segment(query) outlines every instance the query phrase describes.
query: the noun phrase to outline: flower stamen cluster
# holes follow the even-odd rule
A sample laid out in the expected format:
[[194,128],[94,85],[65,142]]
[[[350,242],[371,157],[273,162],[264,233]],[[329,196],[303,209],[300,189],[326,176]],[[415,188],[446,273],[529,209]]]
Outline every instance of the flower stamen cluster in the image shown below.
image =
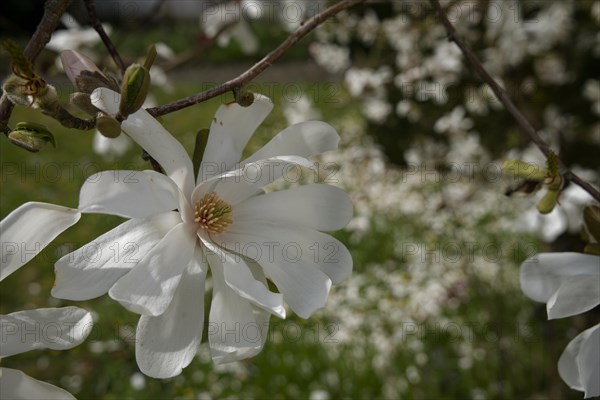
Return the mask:
[[195,217],[194,221],[198,223],[203,229],[210,233],[223,233],[233,221],[231,217],[232,207],[230,204],[219,198],[215,192],[205,194],[195,205]]

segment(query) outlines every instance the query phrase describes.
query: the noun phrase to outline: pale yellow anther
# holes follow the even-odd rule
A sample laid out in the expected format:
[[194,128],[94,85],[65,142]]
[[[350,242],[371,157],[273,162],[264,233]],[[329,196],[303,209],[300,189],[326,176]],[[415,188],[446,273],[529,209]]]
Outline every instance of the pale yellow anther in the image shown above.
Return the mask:
[[200,226],[203,229],[210,233],[223,233],[233,221],[231,215],[232,211],[232,207],[230,204],[219,198],[215,192],[212,192],[207,194],[195,204],[195,220]]

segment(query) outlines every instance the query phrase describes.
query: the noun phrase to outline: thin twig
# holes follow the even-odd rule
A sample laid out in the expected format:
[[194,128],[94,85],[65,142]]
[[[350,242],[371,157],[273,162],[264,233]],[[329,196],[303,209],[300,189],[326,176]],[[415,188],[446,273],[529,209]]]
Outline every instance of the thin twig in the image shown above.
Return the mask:
[[125,73],[126,67],[121,58],[117,50],[106,33],[97,15],[96,9],[96,5],[95,0],[84,0],[89,18],[92,26],[96,31],[102,40],[105,46],[113,59],[115,63],[122,73]]
[[[535,129],[527,119],[515,105],[508,95],[485,69],[477,57],[471,49],[458,35],[454,27],[447,17],[438,0],[430,0],[430,2],[437,13],[440,21],[444,26],[448,34],[448,39],[456,44],[471,64],[476,73],[485,83],[489,85],[495,95],[513,117],[526,135],[533,141],[547,158],[552,151],[551,148],[540,136]],[[600,192],[589,183],[565,168],[563,163],[559,161],[563,170],[563,175],[568,179],[580,186],[598,201],[600,201]]]
[[[72,0],[49,0],[45,3],[43,16],[35,31],[24,50],[24,55],[33,62],[42,50],[50,40],[52,34],[60,22],[60,19],[70,4]],[[0,130],[7,136],[10,132],[8,125],[8,121],[14,107],[13,103],[4,94],[0,100]]]
[[171,113],[207,100],[233,90],[235,88],[241,88],[264,71],[283,55],[287,50],[301,39],[326,20],[331,17],[342,11],[365,1],[366,0],[343,0],[330,7],[306,21],[303,25],[292,34],[275,49],[268,54],[251,68],[237,77],[211,89],[206,90],[191,96],[160,106],[146,110],[155,117]]
[[223,25],[214,36],[203,41],[193,48],[176,55],[175,57],[160,65],[166,73],[167,73],[183,64],[192,60],[197,57],[202,55],[202,52],[216,43],[220,36],[238,22],[233,20]]

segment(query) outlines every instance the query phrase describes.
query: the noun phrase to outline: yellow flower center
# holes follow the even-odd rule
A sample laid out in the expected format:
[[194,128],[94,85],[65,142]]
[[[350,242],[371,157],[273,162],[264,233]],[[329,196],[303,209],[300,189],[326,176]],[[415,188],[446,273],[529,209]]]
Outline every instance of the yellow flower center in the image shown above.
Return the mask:
[[207,194],[195,204],[195,221],[205,230],[210,233],[223,233],[226,229],[233,221],[231,217],[232,210],[232,206],[217,196],[216,192],[212,192]]

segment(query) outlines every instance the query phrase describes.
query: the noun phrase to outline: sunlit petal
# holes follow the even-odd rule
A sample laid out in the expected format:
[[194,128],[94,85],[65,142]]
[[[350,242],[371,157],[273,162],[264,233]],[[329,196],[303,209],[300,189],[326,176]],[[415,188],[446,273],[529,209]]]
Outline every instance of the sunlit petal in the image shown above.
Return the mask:
[[171,179],[154,171],[136,171],[117,170],[113,171],[104,171],[93,175],[87,178],[80,191],[79,208],[83,213],[95,213],[116,215],[128,218],[141,218],[177,209],[179,205],[179,199],[178,188]]
[[129,310],[143,315],[158,316],[165,312],[172,300],[184,270],[193,256],[196,243],[195,236],[195,230],[191,230],[189,224],[181,223],[170,230],[161,241],[152,248],[129,273],[117,281],[109,291],[110,297],[118,301]]
[[64,256],[55,263],[56,281],[51,293],[54,297],[71,300],[86,300],[106,294],[114,283],[138,264],[141,260],[173,227],[182,222],[179,214],[175,212],[169,212],[141,219],[134,219],[127,221],[83,246],[75,251]]
[[62,308],[46,308],[22,311],[0,316],[0,330],[2,334],[2,344],[0,348],[0,357],[5,357],[37,349],[44,349],[63,350],[72,348],[80,344],[90,333],[93,323],[92,316],[88,311],[75,307],[66,307]]
[[[190,157],[179,141],[172,136],[161,124],[146,111],[142,108],[135,113],[130,115],[121,125],[123,130],[160,164],[169,177],[173,180],[182,191],[187,198],[190,194],[194,186],[194,173]],[[117,114],[121,95],[106,88],[98,88],[91,95],[92,104],[111,115]]]
[[322,153],[326,151],[333,150],[337,148],[340,139],[335,129],[330,125],[324,122],[318,121],[307,121],[288,127],[279,133],[264,146],[252,155],[241,162],[241,166],[247,163],[278,156],[293,155],[303,157],[308,157]]
[[136,337],[136,358],[138,365],[143,373],[154,378],[169,378],[180,374],[183,368],[189,365],[196,353],[201,340],[204,320],[204,298],[203,291],[205,283],[205,278],[208,268],[198,247],[194,256],[183,274],[181,282],[170,305],[162,315],[154,317],[142,315],[137,326]]
[[32,378],[18,370],[2,367],[0,367],[0,399],[23,400],[77,400],[71,394],[63,389],[42,381]]
[[51,204],[35,202],[27,202],[16,209],[0,222],[1,251],[0,276],[0,282],[34,257],[61,233],[74,224],[80,219],[81,214],[78,210]]
[[352,217],[353,209],[352,203],[348,195],[343,190],[329,185],[318,184],[299,186],[285,190],[278,191],[259,196],[252,197],[240,203],[233,210],[233,220],[248,222],[259,221],[283,223],[295,226],[306,227],[322,231],[332,231],[340,229],[346,226]]
[[201,182],[227,171],[237,168],[236,164],[240,161],[243,150],[251,136],[273,108],[273,102],[268,98],[259,94],[254,94],[254,101],[249,107],[243,107],[236,103],[232,103],[221,105],[214,116],[210,129],[210,133],[201,166],[198,175],[197,183]]

